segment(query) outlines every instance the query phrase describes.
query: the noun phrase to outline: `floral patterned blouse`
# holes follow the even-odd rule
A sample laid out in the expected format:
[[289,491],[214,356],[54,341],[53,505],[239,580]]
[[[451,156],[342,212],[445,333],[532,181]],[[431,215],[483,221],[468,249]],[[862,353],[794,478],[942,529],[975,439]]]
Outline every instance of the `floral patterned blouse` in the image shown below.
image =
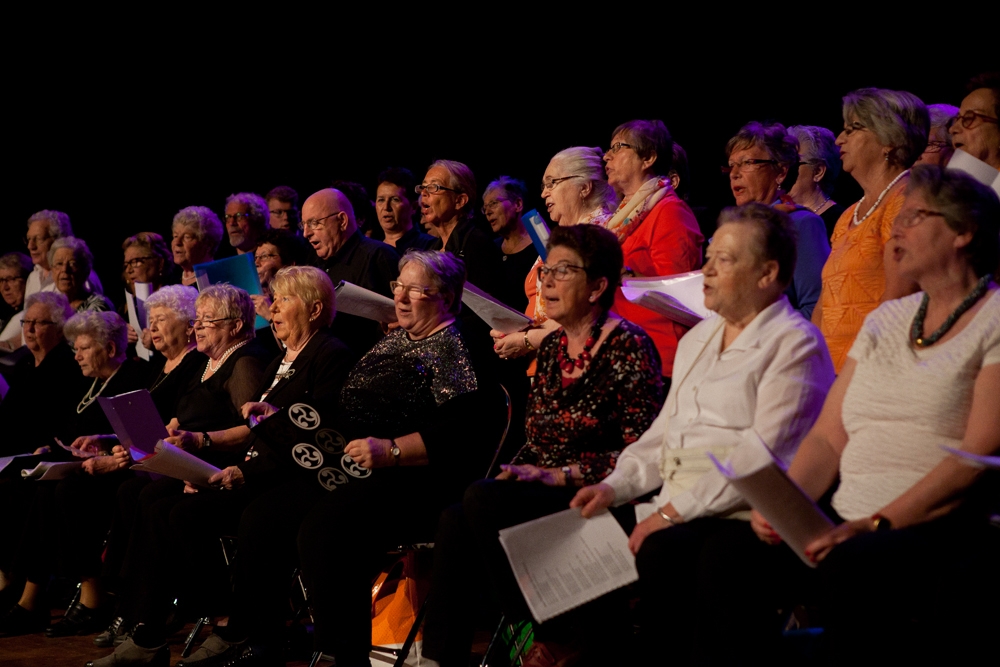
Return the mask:
[[538,367],[529,398],[526,423],[527,442],[514,458],[513,463],[552,468],[578,464],[586,484],[598,483],[613,470],[621,450],[636,440],[653,422],[663,405],[663,396],[660,358],[650,337],[636,325],[622,319],[603,343],[581,376],[564,388],[557,359],[561,329],[546,337],[538,352]]

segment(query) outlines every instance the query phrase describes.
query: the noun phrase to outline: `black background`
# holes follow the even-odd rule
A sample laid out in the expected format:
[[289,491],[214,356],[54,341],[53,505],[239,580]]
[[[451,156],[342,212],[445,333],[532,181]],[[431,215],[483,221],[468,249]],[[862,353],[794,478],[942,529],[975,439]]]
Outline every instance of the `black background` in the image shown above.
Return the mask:
[[[57,65],[8,66],[6,134],[3,139],[8,188],[0,234],[0,251],[22,250],[26,219],[45,207],[69,213],[76,235],[88,241],[108,296],[120,301],[121,241],[138,231],[155,231],[169,238],[172,215],[187,205],[205,205],[222,214],[226,195],[243,190],[263,194],[280,183],[294,187],[302,199],[336,179],[359,181],[373,197],[376,174],[386,166],[407,166],[420,178],[431,161],[443,157],[467,163],[475,171],[479,190],[502,173],[524,179],[533,193],[552,154],[571,145],[608,146],[613,127],[632,118],[661,118],[689,154],[693,203],[714,210],[731,202],[727,179],[719,173],[725,141],[749,120],[822,125],[839,132],[842,95],[865,85],[909,90],[928,103],[960,104],[967,79],[990,64],[973,58],[963,62],[892,56],[797,67],[756,62],[752,48],[720,53],[706,47],[704,54],[662,64],[643,60],[630,69],[579,67],[594,54],[583,52],[518,66],[493,58],[406,59],[267,63],[220,55],[144,61],[129,50],[66,54]],[[842,174],[835,198],[846,204],[856,200],[860,193],[850,177]]]

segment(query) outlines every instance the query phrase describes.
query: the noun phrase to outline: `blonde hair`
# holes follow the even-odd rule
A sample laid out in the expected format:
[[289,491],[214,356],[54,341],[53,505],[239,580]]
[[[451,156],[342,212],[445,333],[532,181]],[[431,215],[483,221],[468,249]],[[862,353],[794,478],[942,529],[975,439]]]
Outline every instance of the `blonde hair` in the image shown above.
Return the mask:
[[309,310],[316,303],[320,303],[323,307],[316,323],[322,328],[332,325],[336,310],[335,290],[331,280],[325,272],[315,267],[295,265],[282,268],[276,274],[271,283],[271,288],[275,295],[282,294],[289,296],[296,296],[302,300]]

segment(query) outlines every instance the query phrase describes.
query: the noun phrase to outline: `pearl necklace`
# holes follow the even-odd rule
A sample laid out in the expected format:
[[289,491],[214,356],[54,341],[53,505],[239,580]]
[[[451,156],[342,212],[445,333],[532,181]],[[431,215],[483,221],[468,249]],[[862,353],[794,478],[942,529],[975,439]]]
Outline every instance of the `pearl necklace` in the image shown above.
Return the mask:
[[858,216],[858,210],[860,206],[865,200],[864,196],[859,200],[853,211],[853,225],[856,226],[865,221],[877,208],[886,194],[901,178],[909,173],[909,169],[902,172],[893,179],[880,194],[873,206],[868,211],[859,221]]
[[85,409],[99,397],[115,374],[120,370],[121,366],[119,366],[104,382],[95,395],[94,390],[97,385],[99,378],[95,378],[90,389],[79,403],[76,409],[77,414],[81,414]]
[[210,370],[214,374],[221,368],[229,357],[237,350],[248,343],[249,339],[240,342],[234,345],[227,350],[221,358],[218,364],[213,367],[213,363],[210,357],[202,376],[201,381],[204,382]]
[[926,347],[935,343],[949,331],[958,319],[978,301],[986,292],[992,279],[992,274],[986,274],[979,280],[974,288],[970,293],[948,317],[940,327],[929,336],[923,338],[924,321],[929,302],[929,296],[925,291],[920,305],[911,326],[910,338],[915,347]]

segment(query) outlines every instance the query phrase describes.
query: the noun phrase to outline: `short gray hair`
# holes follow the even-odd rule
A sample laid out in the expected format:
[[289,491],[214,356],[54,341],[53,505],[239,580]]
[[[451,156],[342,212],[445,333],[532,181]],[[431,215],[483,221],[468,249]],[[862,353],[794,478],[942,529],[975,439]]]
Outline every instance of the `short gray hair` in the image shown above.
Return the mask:
[[457,315],[461,310],[464,285],[466,278],[466,268],[463,260],[448,252],[409,249],[398,262],[400,272],[410,262],[417,263],[422,267],[434,286],[444,298],[451,300],[448,312]]
[[85,270],[80,272],[85,276],[89,276],[93,266],[93,256],[86,242],[81,239],[71,236],[67,236],[55,240],[50,248],[47,258],[50,266],[54,265],[54,256],[56,251],[62,248],[70,248],[73,252],[73,257]]
[[75,312],[65,295],[56,291],[50,292],[36,292],[26,297],[24,307],[25,312],[35,304],[40,304],[46,309],[48,316],[52,321],[61,334],[67,321],[73,316]]
[[96,344],[102,347],[106,347],[108,343],[115,343],[115,353],[113,359],[120,362],[125,361],[127,348],[127,333],[128,325],[122,317],[113,311],[99,311],[86,310],[73,315],[66,323],[64,331],[67,338],[72,345],[79,336],[84,335],[91,337]]
[[176,232],[178,228],[191,229],[195,231],[194,235],[198,241],[208,241],[213,256],[218,249],[224,234],[223,226],[217,215],[211,209],[201,206],[190,206],[180,210],[174,217],[172,224],[172,230]]
[[466,204],[459,212],[467,218],[472,218],[476,209],[477,187],[475,177],[471,169],[463,163],[451,160],[436,160],[428,169],[438,167],[445,169],[449,175],[448,187],[452,188],[467,196],[468,200]]
[[519,199],[525,204],[527,200],[527,187],[523,181],[502,174],[499,178],[489,183],[484,191],[483,200],[489,192],[498,192],[508,199]]
[[262,230],[268,228],[270,215],[269,208],[266,201],[260,196],[254,193],[244,192],[233,194],[226,198],[226,206],[233,202],[245,205],[249,209],[248,216],[248,220],[252,227]]
[[887,157],[890,162],[905,168],[912,166],[926,148],[930,129],[929,115],[926,105],[918,98],[909,92],[875,88],[861,88],[843,97],[843,119],[846,125],[856,119],[873,133],[880,144],[891,147]]
[[613,211],[617,203],[617,196],[614,190],[607,182],[603,159],[604,151],[598,147],[590,147],[576,146],[567,148],[557,153],[551,158],[550,162],[559,162],[566,170],[566,175],[578,176],[587,180],[591,183],[591,192],[584,200],[584,204],[588,211],[600,206],[609,212]]
[[247,338],[253,338],[255,334],[255,326],[256,313],[253,301],[245,290],[226,283],[211,285],[203,289],[196,300],[196,305],[210,301],[220,313],[225,317],[239,320],[243,322],[243,330]]
[[41,210],[31,215],[28,220],[27,224],[28,226],[37,221],[42,221],[47,223],[48,232],[51,237],[56,239],[68,236],[73,236],[73,232],[68,214],[60,211],[52,210]]
[[172,311],[181,319],[186,322],[196,317],[195,304],[198,297],[198,291],[193,287],[181,285],[170,285],[161,288],[149,296],[145,303],[147,312],[153,308],[165,308]]
[[840,150],[836,143],[836,136],[832,131],[824,127],[800,125],[788,127],[788,132],[797,139],[799,146],[799,154],[801,162],[814,163],[821,163],[826,167],[826,171],[819,185],[823,192],[828,196],[832,194],[836,180],[841,170]]
[[7,253],[0,257],[0,268],[15,269],[19,270],[22,278],[25,278],[31,273],[33,266],[31,259],[22,253],[14,251]]

